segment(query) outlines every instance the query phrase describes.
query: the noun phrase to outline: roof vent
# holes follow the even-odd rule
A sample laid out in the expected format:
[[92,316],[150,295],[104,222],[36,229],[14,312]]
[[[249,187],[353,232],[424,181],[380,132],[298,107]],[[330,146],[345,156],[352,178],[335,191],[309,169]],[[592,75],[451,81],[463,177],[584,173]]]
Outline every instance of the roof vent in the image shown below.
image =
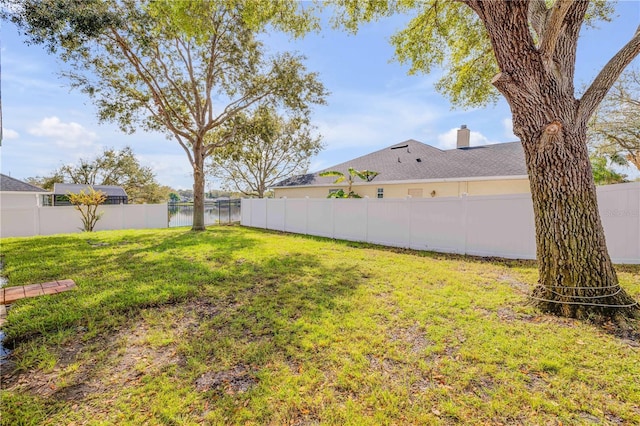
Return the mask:
[[389,148],[392,150],[406,148],[408,149],[408,144],[403,145]]
[[422,161],[421,158],[417,158],[416,160],[417,162],[421,162]]
[[460,129],[457,130],[457,147],[458,149],[463,148],[467,148],[469,147],[470,135],[470,131],[467,127],[467,126],[463,124]]

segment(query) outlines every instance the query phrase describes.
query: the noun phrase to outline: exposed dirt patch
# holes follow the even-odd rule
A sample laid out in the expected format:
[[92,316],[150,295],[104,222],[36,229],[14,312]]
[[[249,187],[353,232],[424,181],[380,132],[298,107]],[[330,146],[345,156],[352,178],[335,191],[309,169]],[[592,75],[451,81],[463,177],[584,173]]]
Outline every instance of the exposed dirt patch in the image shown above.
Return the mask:
[[602,324],[598,324],[606,333],[614,335],[624,343],[636,348],[640,346],[640,322],[636,321],[628,321],[623,324],[619,324],[609,321]]
[[408,328],[393,328],[389,334],[389,340],[392,342],[396,342],[409,349],[410,352],[415,353],[420,353],[433,344],[426,336],[426,332],[416,325],[414,325]]
[[[62,345],[57,352],[57,361],[55,367],[48,371],[40,370],[19,371],[10,363],[3,366],[0,378],[3,390],[28,392],[34,395],[68,401],[80,401],[95,394],[119,390],[147,374],[154,374],[173,364],[184,364],[185,360],[177,354],[173,344],[161,345],[150,344],[148,339],[149,333],[155,330],[142,319],[138,320],[107,337],[96,338],[85,341],[82,338],[84,329],[80,329],[76,338]],[[107,354],[100,362],[91,358],[96,355],[91,353],[96,347],[100,348],[100,353]],[[188,330],[182,325],[173,332],[179,335]]]
[[254,375],[246,365],[238,364],[230,369],[216,372],[207,372],[201,375],[195,382],[196,389],[203,392],[212,390],[229,394],[245,393],[259,382]]
[[488,376],[479,376],[479,377],[472,379],[465,390],[474,394],[484,401],[486,402],[490,401],[493,389],[495,388],[495,384],[492,378]]
[[504,274],[498,277],[498,282],[502,283],[506,283],[519,293],[525,295],[530,295],[531,289],[529,285],[520,281],[516,279],[512,276],[507,274]]

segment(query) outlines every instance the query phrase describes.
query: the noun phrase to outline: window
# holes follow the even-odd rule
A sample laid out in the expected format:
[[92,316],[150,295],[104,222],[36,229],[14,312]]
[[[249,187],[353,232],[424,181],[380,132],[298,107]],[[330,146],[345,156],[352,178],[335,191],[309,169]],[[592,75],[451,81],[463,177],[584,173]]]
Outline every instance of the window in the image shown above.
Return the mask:
[[384,197],[384,188],[377,188],[377,198],[381,199],[382,198]]

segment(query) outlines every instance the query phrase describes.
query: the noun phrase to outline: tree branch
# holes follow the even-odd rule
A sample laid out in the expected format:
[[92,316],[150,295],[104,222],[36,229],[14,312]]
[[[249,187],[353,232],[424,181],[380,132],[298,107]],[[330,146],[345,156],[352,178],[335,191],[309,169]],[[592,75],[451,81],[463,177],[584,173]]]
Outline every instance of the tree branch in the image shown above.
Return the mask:
[[631,40],[616,53],[603,68],[594,80],[581,98],[577,116],[577,120],[581,120],[586,124],[595,110],[619,77],[625,68],[640,52],[640,25]]
[[557,0],[553,7],[542,32],[540,43],[540,52],[544,58],[553,58],[557,42],[561,32],[564,19],[573,3],[573,0]]
[[542,36],[543,32],[547,22],[548,16],[548,11],[544,0],[531,0],[528,7],[528,19],[533,29],[538,40],[538,46]]

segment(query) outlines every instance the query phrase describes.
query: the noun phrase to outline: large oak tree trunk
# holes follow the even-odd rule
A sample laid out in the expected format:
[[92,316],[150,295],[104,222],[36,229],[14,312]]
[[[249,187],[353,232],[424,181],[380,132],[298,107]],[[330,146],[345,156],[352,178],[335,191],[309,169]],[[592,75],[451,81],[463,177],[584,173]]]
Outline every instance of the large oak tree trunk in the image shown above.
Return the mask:
[[538,114],[532,113],[517,116],[515,121],[519,122],[529,175],[535,218],[539,280],[532,297],[538,307],[548,312],[569,317],[588,318],[595,314],[609,317],[617,315],[632,316],[638,312],[638,304],[620,286],[607,250],[604,232],[597,206],[596,190],[589,160],[586,142],[586,127],[572,128],[572,124],[564,125],[558,120],[542,126],[531,121]]

